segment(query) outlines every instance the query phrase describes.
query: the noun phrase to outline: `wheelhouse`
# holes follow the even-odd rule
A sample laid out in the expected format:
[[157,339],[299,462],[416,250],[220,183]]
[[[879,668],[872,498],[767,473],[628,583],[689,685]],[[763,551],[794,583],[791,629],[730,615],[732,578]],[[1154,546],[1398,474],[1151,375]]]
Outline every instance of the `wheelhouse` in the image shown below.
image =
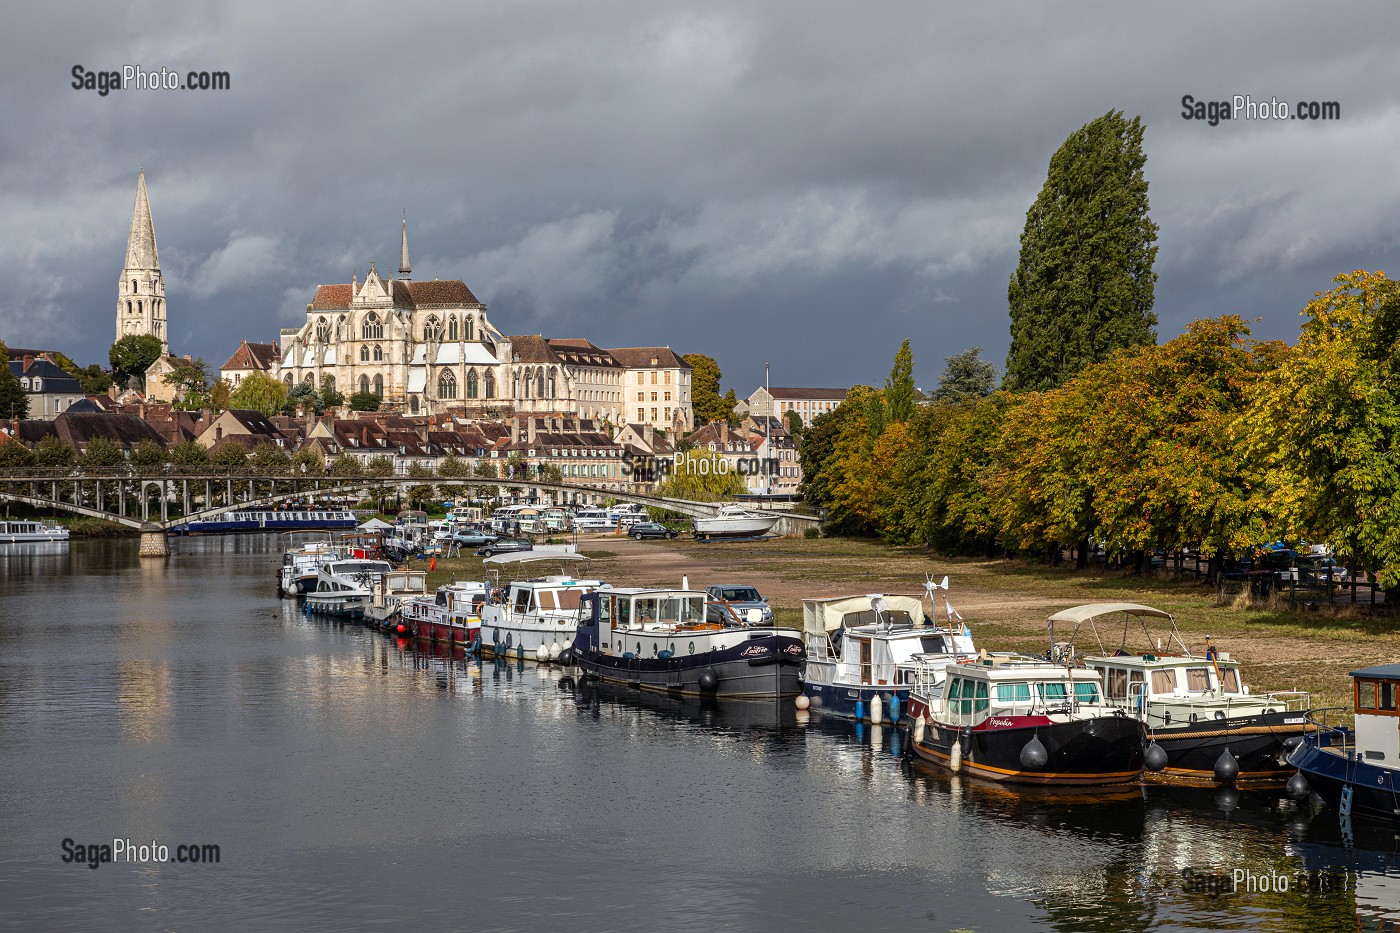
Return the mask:
[[1010,719],[1027,717],[1076,716],[1109,712],[1105,703],[1099,673],[1089,670],[1068,668],[1039,661],[1026,661],[997,658],[971,664],[960,664],[947,669],[942,695],[940,720],[954,727],[975,727],[993,718]]
[[1389,768],[1400,768],[1400,664],[1391,664],[1352,671],[1355,715],[1354,740],[1357,757]]

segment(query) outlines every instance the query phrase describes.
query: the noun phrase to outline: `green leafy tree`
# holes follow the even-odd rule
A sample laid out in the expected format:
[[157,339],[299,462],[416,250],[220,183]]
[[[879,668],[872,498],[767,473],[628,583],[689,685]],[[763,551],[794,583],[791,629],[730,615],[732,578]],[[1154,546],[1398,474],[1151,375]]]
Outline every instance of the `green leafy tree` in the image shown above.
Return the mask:
[[320,411],[334,410],[345,404],[345,396],[336,389],[334,377],[328,374],[322,377],[319,396]]
[[113,380],[123,388],[131,377],[135,377],[144,388],[145,372],[161,355],[163,350],[160,338],[149,334],[124,336],[112,344],[109,350],[109,359],[112,369]]
[[132,466],[140,468],[149,468],[163,466],[167,461],[167,451],[158,443],[150,439],[139,442],[131,451],[130,462]]
[[747,487],[742,476],[716,452],[695,449],[685,452],[674,462],[670,475],[656,486],[655,494],[663,497],[705,502],[720,501],[745,492]]
[[341,477],[358,477],[364,475],[366,471],[360,460],[349,454],[343,453],[335,457],[330,464],[330,472],[332,476]]
[[1115,349],[1155,342],[1154,288],[1157,227],[1148,216],[1148,184],[1144,176],[1143,127],[1138,117],[1126,121],[1120,111],[1111,111],[1074,132],[1052,157],[1045,185],[1028,212],[1021,239],[1020,260],[1008,289],[1012,339],[1006,365],[1005,386],[1014,391],[1054,388],[1090,364],[1104,360]]
[[203,359],[196,358],[188,361],[177,359],[173,361],[173,369],[163,377],[163,382],[174,388],[174,407],[186,410],[200,410],[208,404],[209,378],[207,365]]
[[905,422],[913,417],[917,402],[917,388],[913,375],[913,358],[910,341],[905,339],[896,354],[891,372],[886,381],[883,399],[885,412],[884,423],[889,424]]
[[294,472],[305,474],[320,474],[324,472],[325,464],[325,458],[316,447],[305,447],[294,454],[292,458],[292,468]]
[[23,443],[0,434],[0,469],[7,470],[16,470],[34,466],[35,460],[33,453]]
[[[420,482],[412,485],[408,488],[407,497],[413,508],[423,509],[430,503],[434,501],[436,490],[433,484]],[[436,474],[433,468],[414,460],[408,466],[406,475],[412,479],[421,480],[434,478]]]
[[247,452],[242,445],[230,439],[226,439],[209,450],[209,464],[221,469],[237,471],[246,466],[248,462]]
[[115,467],[124,463],[125,459],[122,447],[113,440],[103,437],[95,437],[88,442],[81,458],[82,465],[86,468],[94,468],[98,469]]
[[178,442],[170,446],[167,451],[169,461],[173,466],[186,470],[190,470],[205,466],[209,463],[209,451],[195,441],[187,439]]
[[256,410],[267,416],[278,413],[285,406],[289,392],[283,383],[261,372],[252,372],[242,380],[229,399],[229,408],[239,410]]
[[233,393],[233,386],[225,378],[220,378],[211,385],[209,391],[209,404],[215,411],[220,412],[227,410]]
[[291,469],[291,458],[284,450],[273,443],[264,440],[256,445],[248,458],[248,462],[255,472],[269,474],[285,474]]
[[112,377],[110,372],[101,368],[99,364],[94,363],[84,367],[80,366],[70,358],[61,352],[57,352],[54,359],[60,367],[77,378],[85,394],[94,395],[105,393],[112,382]]
[[789,410],[784,416],[785,426],[790,434],[800,442],[803,436],[805,429],[800,415],[795,411]]
[[498,478],[500,474],[496,463],[487,459],[482,459],[477,462],[474,472],[475,476],[486,478]]
[[692,368],[691,383],[691,401],[696,427],[714,421],[726,420],[732,410],[732,405],[726,408],[724,399],[720,393],[721,370],[718,364],[712,357],[703,354],[691,353],[682,355],[682,359]]
[[349,402],[351,410],[369,412],[378,411],[382,403],[381,396],[371,392],[356,392],[350,396]]
[[933,401],[954,402],[989,396],[995,388],[996,370],[992,364],[980,358],[981,347],[974,347],[959,354],[946,358],[946,365],[938,386],[931,395]]
[[298,382],[287,394],[283,408],[292,413],[299,405],[306,411],[318,414],[322,413],[321,395],[310,382]]
[[47,469],[64,469],[73,467],[78,462],[78,455],[74,448],[55,437],[51,435],[43,438],[36,444],[33,450],[35,465]]
[[381,454],[370,458],[365,465],[365,474],[374,477],[388,477],[394,475],[395,471],[394,461],[390,456]]
[[558,483],[563,481],[563,474],[562,470],[558,465],[549,463],[540,464],[537,474],[537,478],[543,481],[554,482]]
[[4,343],[0,341],[0,365],[0,384],[0,418],[25,420],[28,416],[28,396],[17,376],[12,373],[8,365],[9,351]]
[[1330,543],[1340,557],[1367,571],[1375,571],[1378,581],[1390,591],[1400,588],[1400,469],[1395,456],[1400,433],[1400,284],[1382,274],[1358,270],[1335,277],[1332,290],[1321,293],[1303,310],[1306,317],[1298,344],[1271,378],[1258,380],[1245,421],[1250,454],[1267,465],[1265,480],[1282,534]]
[[819,509],[830,509],[833,503],[833,488],[840,479],[834,455],[836,445],[848,423],[859,417],[863,422],[868,400],[875,393],[868,386],[855,386],[834,410],[817,415],[802,437],[799,449],[799,460],[802,468],[803,478],[799,491],[805,502]]
[[721,400],[720,406],[717,412],[717,417],[713,420],[725,420],[732,426],[736,426],[741,420],[737,411],[738,401],[734,388],[730,388]]

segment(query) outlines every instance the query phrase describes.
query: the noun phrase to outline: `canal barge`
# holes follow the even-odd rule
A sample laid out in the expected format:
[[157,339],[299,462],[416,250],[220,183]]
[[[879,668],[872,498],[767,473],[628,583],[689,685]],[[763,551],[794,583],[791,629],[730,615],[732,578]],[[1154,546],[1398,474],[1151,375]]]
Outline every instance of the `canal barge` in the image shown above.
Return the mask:
[[[481,651],[484,656],[544,662],[559,661],[567,656],[579,623],[582,597],[603,585],[601,580],[580,578],[563,572],[558,574],[510,581],[508,589],[494,594],[481,611]],[[573,552],[535,550],[526,552],[509,552],[486,557],[483,563],[489,569],[505,567],[525,567],[541,562],[558,562],[562,568],[590,560],[586,556]]]
[[[1242,679],[1240,662],[1215,649],[1208,635],[1203,655],[1193,654],[1183,639],[1171,613],[1144,605],[1128,603],[1096,603],[1065,609],[1050,616],[1047,625],[1051,660],[1078,664],[1099,674],[1107,703],[1145,722],[1148,732],[1150,758],[1166,755],[1162,770],[1148,774],[1152,779],[1189,783],[1237,785],[1284,782],[1292,772],[1286,761],[1287,748],[1312,727],[1306,722],[1311,695],[1296,690],[1254,694]],[[1121,618],[1123,631],[1116,647],[1106,647],[1098,628],[1105,621],[1115,627]],[[1076,654],[1076,642],[1086,628],[1092,635],[1098,651],[1087,655]],[[1161,637],[1154,638],[1148,630],[1148,620],[1166,624]]]
[[196,519],[171,527],[175,533],[188,535],[231,532],[317,530],[324,529],[354,529],[358,525],[353,511],[342,509],[277,510],[255,509],[231,511],[210,519]]
[[68,542],[70,536],[69,530],[64,527],[33,520],[0,520],[0,544]]
[[442,586],[431,596],[424,595],[405,600],[401,607],[401,620],[406,627],[407,633],[420,640],[465,645],[473,644],[479,636],[482,609],[488,595],[486,584],[478,581],[451,582]]
[[732,699],[769,699],[793,697],[800,693],[799,668],[804,656],[802,641],[790,630],[761,624],[761,610],[752,609],[747,622],[713,622],[706,619],[706,593],[687,589],[648,589],[603,587],[582,597],[583,612],[573,646],[573,659],[586,675],[611,683],[678,695]]
[[1303,797],[1314,792],[1344,817],[1359,815],[1382,818],[1388,821],[1400,820],[1400,664],[1388,664],[1352,671],[1354,728],[1329,724],[1328,715],[1347,712],[1341,709],[1316,710],[1309,718],[1320,728],[1303,737],[1287,758],[1299,773],[1287,783],[1290,796]]
[[922,666],[910,699],[909,714],[913,724],[909,746],[918,760],[953,771],[1000,782],[1064,786],[1103,786],[1137,781],[1144,768],[1145,727],[1141,721],[1104,702],[1098,673],[1029,658],[989,657],[949,667],[944,661]]

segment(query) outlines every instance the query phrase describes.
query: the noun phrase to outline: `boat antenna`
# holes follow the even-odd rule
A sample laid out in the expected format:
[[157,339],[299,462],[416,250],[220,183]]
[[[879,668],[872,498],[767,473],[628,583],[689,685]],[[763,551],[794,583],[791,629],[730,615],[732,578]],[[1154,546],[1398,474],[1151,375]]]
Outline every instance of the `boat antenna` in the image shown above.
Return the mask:
[[889,624],[885,614],[888,607],[887,601],[881,596],[876,596],[871,598],[871,606],[876,615],[876,631],[878,632],[882,624],[888,632]]

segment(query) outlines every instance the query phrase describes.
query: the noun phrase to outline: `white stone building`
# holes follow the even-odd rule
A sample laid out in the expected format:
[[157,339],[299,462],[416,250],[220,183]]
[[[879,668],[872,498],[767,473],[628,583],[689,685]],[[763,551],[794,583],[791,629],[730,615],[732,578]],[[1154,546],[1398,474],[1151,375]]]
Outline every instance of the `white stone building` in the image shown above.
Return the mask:
[[160,338],[163,351],[168,352],[167,312],[163,282],[143,171],[139,171],[125,262],[120,278],[116,317],[116,339],[131,335],[151,334]]

